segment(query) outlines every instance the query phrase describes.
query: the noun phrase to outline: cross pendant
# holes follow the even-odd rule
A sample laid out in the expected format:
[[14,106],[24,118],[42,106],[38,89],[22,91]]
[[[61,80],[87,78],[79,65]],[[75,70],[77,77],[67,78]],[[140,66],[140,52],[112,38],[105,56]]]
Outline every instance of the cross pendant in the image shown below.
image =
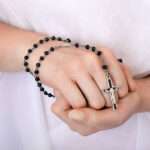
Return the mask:
[[118,100],[117,93],[119,88],[118,87],[114,85],[110,75],[108,71],[105,71],[106,75],[106,77],[108,88],[103,90],[105,91],[104,92],[109,94],[110,99],[112,104],[112,108],[114,112],[117,108],[117,98]]

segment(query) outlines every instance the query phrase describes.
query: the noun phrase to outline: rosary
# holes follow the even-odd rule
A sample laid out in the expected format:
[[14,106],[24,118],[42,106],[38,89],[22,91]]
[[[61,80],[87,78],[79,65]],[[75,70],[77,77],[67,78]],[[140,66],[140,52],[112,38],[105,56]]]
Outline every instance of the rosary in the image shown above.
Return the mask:
[[[81,45],[78,43],[72,43],[72,42],[69,38],[65,39],[63,39],[60,37],[51,36],[50,38],[49,36],[39,40],[38,42],[33,44],[32,48],[30,48],[27,50],[27,54],[24,57],[24,65],[25,71],[29,73],[34,76],[36,83],[37,81],[37,86],[39,87],[40,91],[44,93],[44,95],[48,96],[50,98],[55,96],[46,90],[45,89],[40,79],[40,68],[42,65],[42,63],[51,52],[53,52],[58,49],[65,48],[73,47],[78,48],[83,48],[86,50],[90,50],[95,53],[98,57],[102,55],[102,51],[96,50],[98,49],[94,46],[91,46],[87,44],[85,45]],[[44,51],[42,56],[40,56],[38,62],[36,62],[36,66],[34,71],[32,72],[30,68],[29,69],[29,65],[28,61],[32,52],[39,47],[39,45],[43,44],[50,41],[63,41],[64,43],[64,45],[48,47],[50,48]],[[112,109],[113,111],[117,109],[117,104],[118,98],[117,93],[119,89],[119,87],[115,86],[113,83],[111,76],[109,72],[108,67],[107,65],[103,65],[102,67],[105,73],[105,76],[107,84],[107,89],[102,90],[109,95],[112,106]],[[122,63],[122,59],[118,59],[119,62]]]

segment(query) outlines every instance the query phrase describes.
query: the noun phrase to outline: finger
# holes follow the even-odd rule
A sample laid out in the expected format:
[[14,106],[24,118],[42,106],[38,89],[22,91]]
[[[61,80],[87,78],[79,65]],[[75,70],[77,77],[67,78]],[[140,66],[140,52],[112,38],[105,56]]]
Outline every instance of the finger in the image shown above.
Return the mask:
[[[87,108],[83,108],[76,110],[71,111],[73,112],[69,112],[73,114],[69,114],[70,117],[78,122],[88,125],[86,124],[90,125],[89,126],[97,128],[98,130],[109,129],[117,126],[120,125],[126,121],[128,117],[129,117],[134,113],[134,109],[135,111],[137,106],[136,104],[138,100],[137,94],[134,92],[132,92],[121,101],[120,101],[118,109],[116,111],[112,111],[112,109],[110,108],[99,111],[93,109]],[[82,116],[84,116],[82,120],[78,120],[76,117],[75,119],[73,117],[75,114],[72,113],[76,113],[76,116],[77,116],[78,113],[83,113]],[[131,104],[131,100],[133,101]]]
[[54,93],[56,97],[56,101],[51,105],[51,109],[53,113],[54,113],[62,120],[66,122],[67,122],[68,118],[67,120],[68,113],[67,115],[67,110],[71,109],[70,108],[70,106],[68,102],[62,93],[55,89],[54,92]]
[[118,61],[115,56],[111,53],[111,51],[105,48],[101,48],[102,52],[103,52],[103,56],[105,63],[106,64],[110,67],[108,68],[111,75],[113,79],[115,84],[119,87],[119,89],[118,93],[120,98],[125,97],[123,96],[127,95],[128,91],[128,85],[124,74],[120,66]]
[[[97,111],[93,109],[89,108],[84,108],[80,109],[77,109],[70,111],[68,115],[70,119],[74,120],[79,123],[81,123],[86,126],[88,125],[89,126],[93,128],[98,128],[99,130],[111,128],[116,126],[117,119],[116,119],[112,113],[112,109],[110,108],[105,109],[100,111]],[[80,116],[79,115],[83,117],[81,118],[77,117]],[[107,115],[108,114],[110,115]]]
[[[54,102],[56,106],[57,105],[60,109],[60,111],[64,111],[70,109],[71,107],[71,106],[68,101],[65,97],[59,90],[55,89],[54,88],[54,93],[56,97],[56,101]],[[62,102],[57,102],[60,101]]]
[[[99,111],[89,108],[83,108],[79,109],[76,109],[69,112],[68,116],[72,119],[76,121],[90,126],[93,127],[95,126],[96,128],[97,126],[104,127],[104,123],[106,126],[108,122],[109,125],[112,125],[112,120],[114,120],[112,115],[111,112],[112,114],[112,109],[110,108]],[[83,117],[82,118],[78,118],[79,114]],[[105,115],[108,113],[109,115],[110,116]],[[109,120],[108,118],[109,117]]]
[[59,73],[59,77],[57,77],[57,88],[66,98],[70,104],[73,108],[77,108],[86,106],[86,102],[85,98],[84,98],[76,84],[63,73]]
[[136,84],[135,80],[134,80],[130,70],[128,66],[127,68],[127,65],[123,64],[119,64],[122,66],[122,69],[125,75],[128,85],[129,92],[132,92],[136,90]]
[[[69,112],[72,110],[70,106],[65,98],[61,92],[57,90],[54,90],[54,92],[56,96],[56,101],[52,104],[51,109],[53,113],[59,117],[59,119],[60,119],[66,123],[67,123],[68,126],[73,130],[78,132],[82,134],[87,133],[88,128],[87,128],[81,124],[73,120],[68,117]],[[82,120],[82,114],[80,115],[79,113],[78,115],[78,120],[80,117],[80,120]]]
[[75,77],[74,75],[74,80],[75,80],[82,91],[83,92],[90,107],[97,109],[99,109],[103,107],[104,107],[105,102],[103,96],[102,96],[100,91],[96,84],[91,77],[88,72],[82,71],[81,71],[79,75],[78,73]]
[[104,103],[110,102],[109,97],[106,93],[103,92],[103,89],[106,89],[107,85],[106,84],[105,74],[101,66],[102,66],[102,62],[101,61],[94,53],[89,51],[88,55],[84,58],[85,65],[91,77],[97,86],[100,92],[102,101],[106,102]]
[[[56,90],[54,92],[56,96],[56,100],[53,104],[52,107],[52,111],[59,117],[63,119],[63,120],[68,122],[68,116],[69,110],[70,112],[72,108],[71,107],[64,96],[60,91]],[[82,119],[82,115],[78,115],[78,118]]]

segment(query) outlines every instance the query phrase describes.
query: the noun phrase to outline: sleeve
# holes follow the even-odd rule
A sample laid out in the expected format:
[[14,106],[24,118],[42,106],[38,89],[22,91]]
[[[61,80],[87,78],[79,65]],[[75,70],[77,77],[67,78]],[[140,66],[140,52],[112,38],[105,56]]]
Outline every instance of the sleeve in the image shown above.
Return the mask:
[[9,18],[8,20],[9,17],[8,12],[11,12],[9,10],[10,8],[6,3],[5,1],[0,1],[0,21],[7,22],[8,23]]

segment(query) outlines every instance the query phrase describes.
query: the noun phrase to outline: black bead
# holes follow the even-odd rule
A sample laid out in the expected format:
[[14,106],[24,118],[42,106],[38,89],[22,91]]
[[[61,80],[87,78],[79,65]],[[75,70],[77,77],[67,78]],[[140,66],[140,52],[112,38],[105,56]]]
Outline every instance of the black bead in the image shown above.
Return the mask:
[[41,86],[40,91],[44,91],[44,88],[42,87]]
[[35,77],[35,80],[38,81],[41,79],[39,77]]
[[56,40],[56,37],[54,36],[51,37],[52,40]]
[[55,50],[54,47],[50,47],[50,51],[54,51]]
[[39,74],[39,71],[37,70],[34,71],[35,74]]
[[71,41],[68,37],[66,40],[69,44]]
[[49,55],[49,51],[45,51],[44,53],[45,55]]
[[43,94],[48,95],[48,92],[46,91],[43,92],[45,93]]
[[74,45],[77,49],[79,47],[79,43],[75,43]]
[[33,48],[37,48],[38,46],[38,44],[33,44]]
[[26,60],[30,59],[28,58],[30,57],[26,55],[24,58]]
[[96,51],[96,47],[93,46],[91,49],[93,52]]
[[117,105],[115,103],[114,105],[114,109],[116,110],[117,109]]
[[101,51],[97,51],[96,54],[98,56],[99,56],[103,53]]
[[47,43],[49,41],[49,37],[46,37],[45,40]]
[[28,49],[28,53],[32,53],[32,49]]
[[48,93],[48,97],[56,97],[50,93]]
[[117,60],[121,63],[123,63],[123,60],[120,58]]
[[42,56],[40,56],[40,61],[43,61],[44,59],[44,57]]
[[88,49],[91,47],[89,45],[85,45],[85,48]]
[[36,63],[36,67],[40,67],[41,64],[40,63]]
[[25,72],[30,72],[30,69],[28,68],[24,69],[27,71]]
[[38,82],[37,84],[39,88],[40,86],[41,88],[42,84]]
[[39,43],[42,44],[45,42],[42,40],[40,40]]
[[24,66],[28,66],[28,62],[24,62]]
[[102,67],[105,71],[106,69],[107,71],[108,67],[107,65],[103,65]]
[[60,37],[57,38],[58,41],[62,41],[62,38]]

